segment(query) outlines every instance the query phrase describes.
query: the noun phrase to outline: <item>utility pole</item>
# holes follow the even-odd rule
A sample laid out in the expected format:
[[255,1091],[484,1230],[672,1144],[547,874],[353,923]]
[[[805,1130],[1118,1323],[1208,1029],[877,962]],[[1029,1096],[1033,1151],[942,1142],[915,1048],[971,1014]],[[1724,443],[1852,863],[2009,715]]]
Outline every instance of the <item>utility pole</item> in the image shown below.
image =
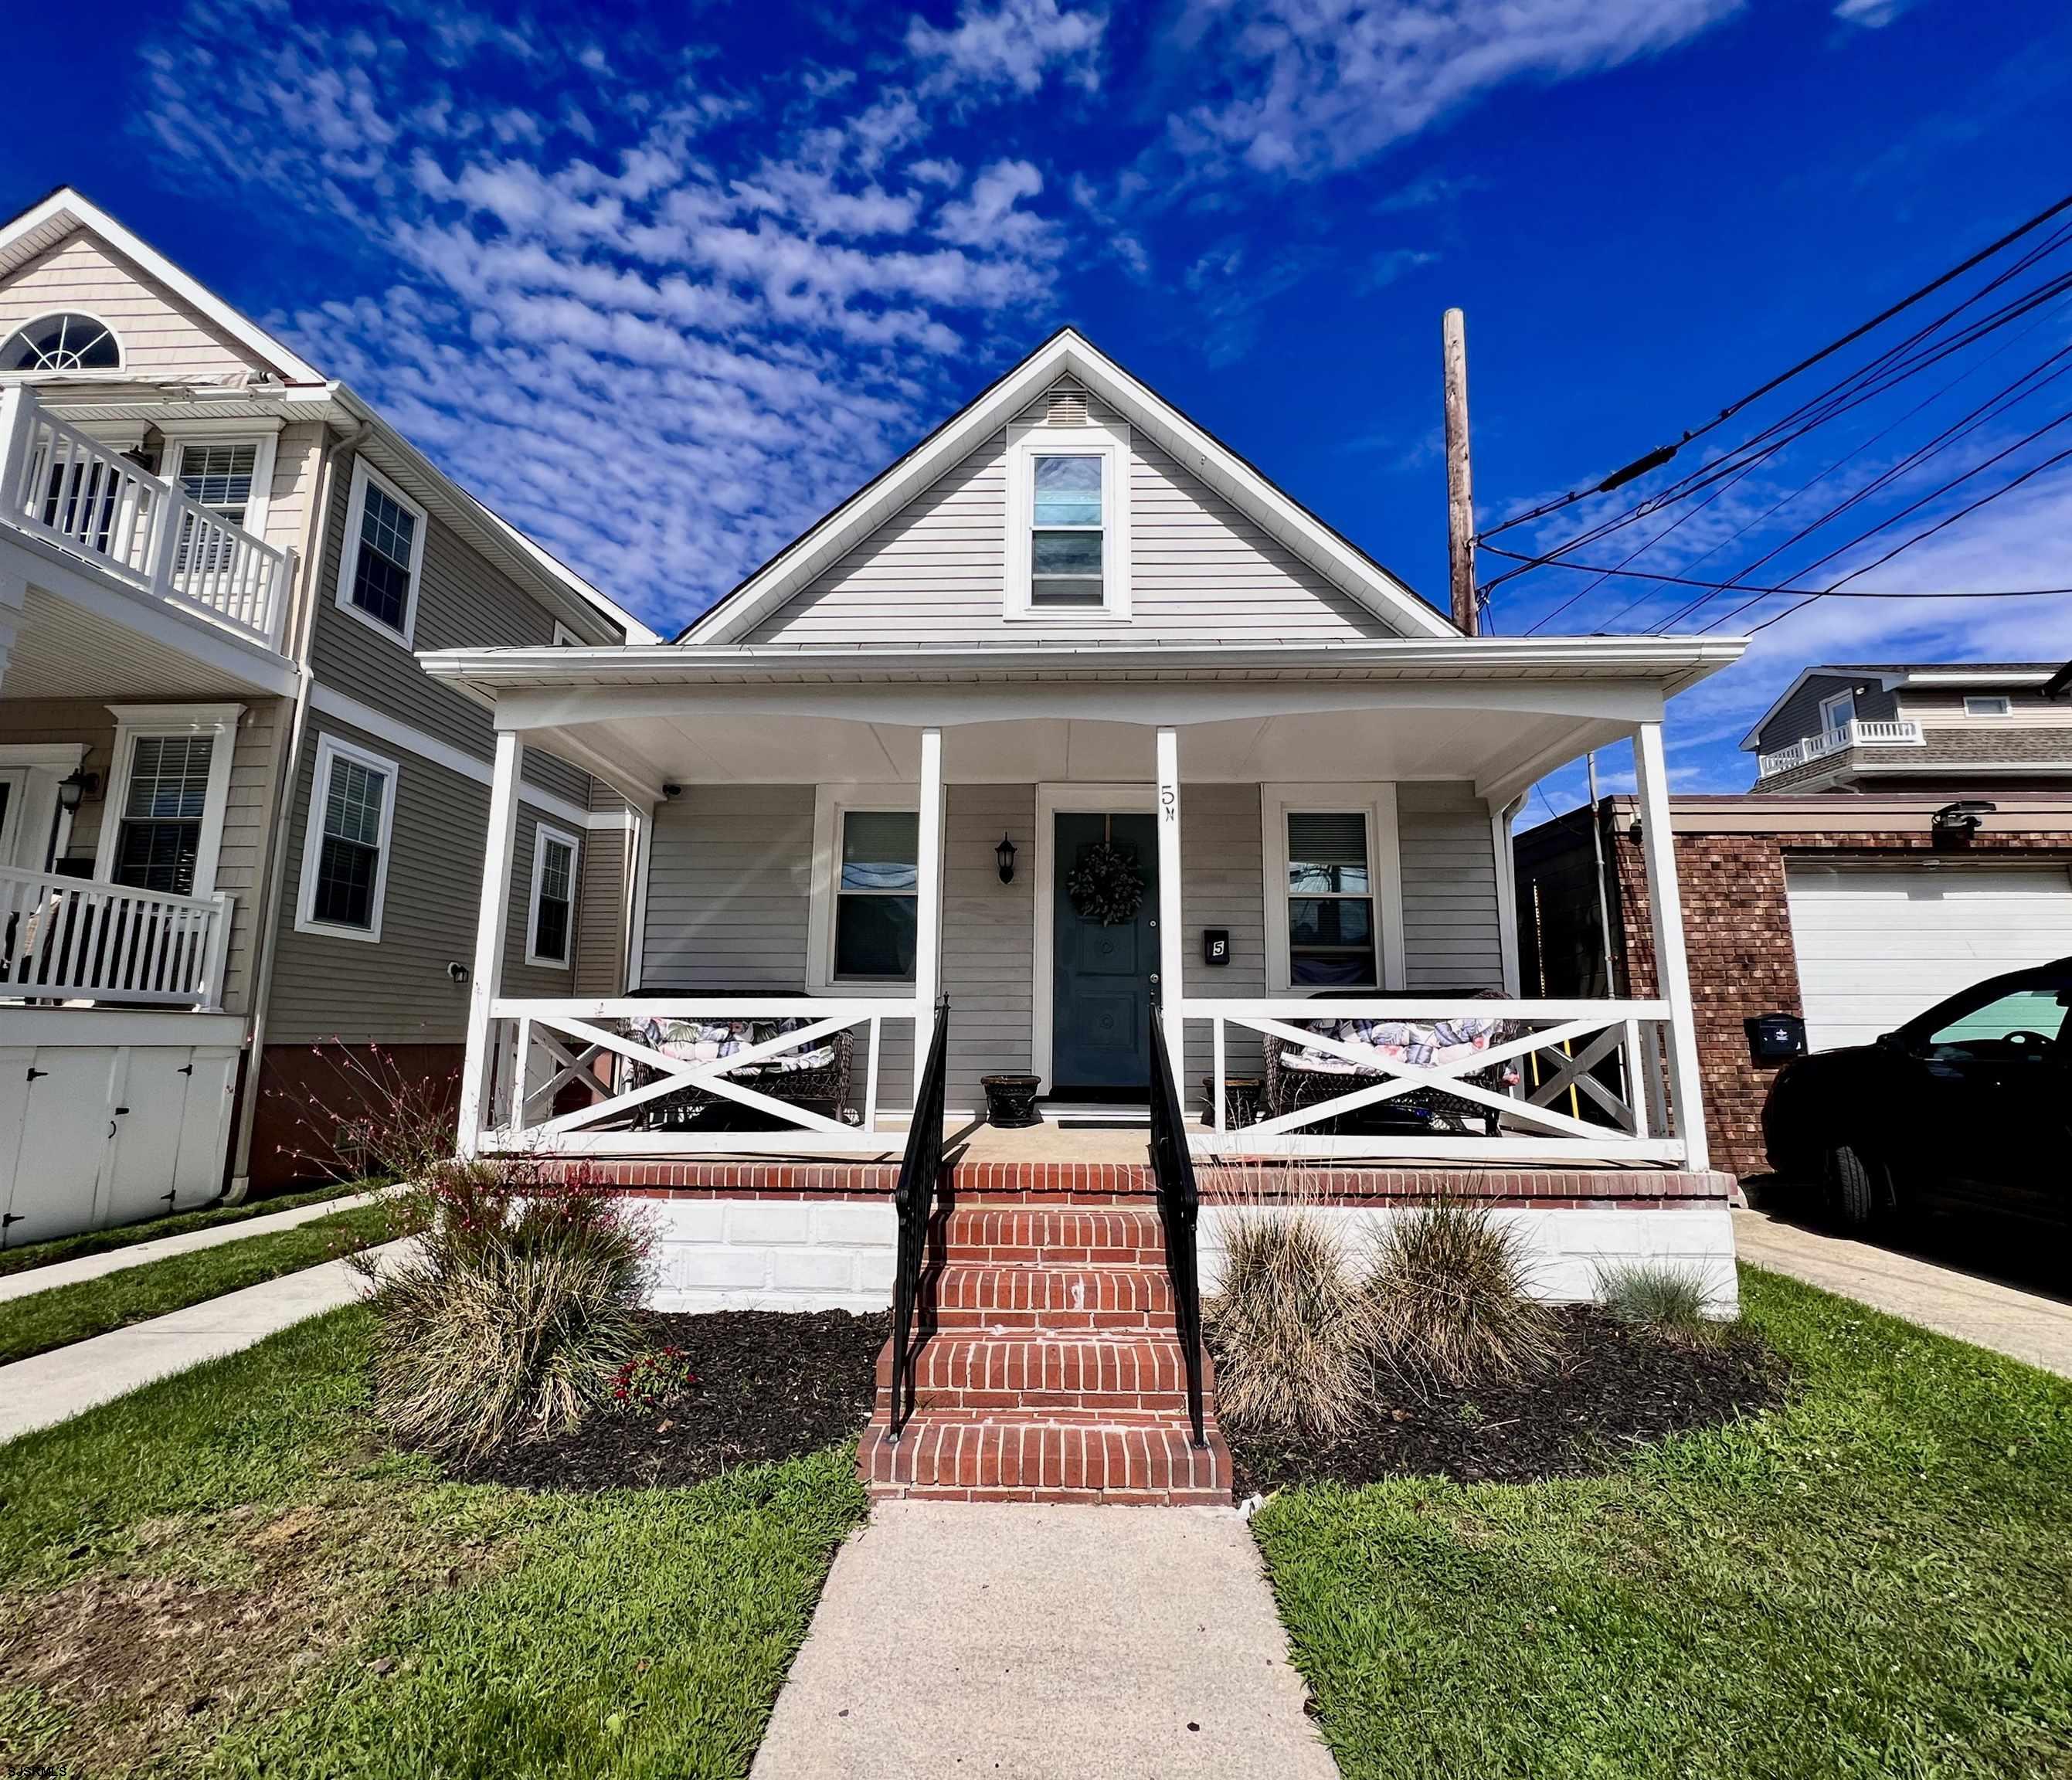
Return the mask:
[[1456,306],[1445,310],[1443,323],[1443,371],[1445,458],[1447,474],[1451,610],[1453,622],[1465,635],[1476,635],[1479,626],[1474,567],[1474,527],[1467,397],[1464,311]]

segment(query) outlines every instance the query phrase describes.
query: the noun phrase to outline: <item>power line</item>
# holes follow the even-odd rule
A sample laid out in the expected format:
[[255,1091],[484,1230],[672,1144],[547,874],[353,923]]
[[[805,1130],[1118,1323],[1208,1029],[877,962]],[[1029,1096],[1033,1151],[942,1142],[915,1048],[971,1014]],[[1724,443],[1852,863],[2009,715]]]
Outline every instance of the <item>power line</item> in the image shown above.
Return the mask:
[[[1651,572],[1607,568],[1597,571],[1603,574],[1723,592],[1741,593],[1755,596],[1748,604],[1773,597],[1823,598],[1827,597],[1869,599],[1942,599],[2044,597],[2072,592],[2072,587],[2011,590],[1953,590],[1942,592],[1914,593],[1869,590],[1841,590],[1839,583],[1829,587],[1813,587],[1795,585],[1750,586],[1745,583],[1715,582]],[[1578,564],[1562,565],[1587,569],[1595,565]]]
[[1684,433],[1676,442],[1656,448],[1588,488],[1576,490],[1507,519],[1477,535],[1478,544],[1497,534],[1572,504],[1593,494],[1608,492],[1668,462],[1692,441],[1716,429],[1733,416],[1802,372],[1827,359],[2072,207],[2072,195],[2068,195],[1903,298],[1727,405],[1708,421]]

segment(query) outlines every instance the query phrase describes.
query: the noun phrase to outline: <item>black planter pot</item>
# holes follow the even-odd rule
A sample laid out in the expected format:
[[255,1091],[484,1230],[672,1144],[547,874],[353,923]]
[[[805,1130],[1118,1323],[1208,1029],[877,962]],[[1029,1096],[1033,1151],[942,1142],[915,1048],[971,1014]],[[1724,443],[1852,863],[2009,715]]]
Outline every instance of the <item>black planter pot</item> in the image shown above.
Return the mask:
[[1042,1120],[1034,1107],[1041,1079],[1033,1075],[997,1075],[980,1078],[988,1098],[988,1122],[997,1128],[1023,1128],[1041,1124]]

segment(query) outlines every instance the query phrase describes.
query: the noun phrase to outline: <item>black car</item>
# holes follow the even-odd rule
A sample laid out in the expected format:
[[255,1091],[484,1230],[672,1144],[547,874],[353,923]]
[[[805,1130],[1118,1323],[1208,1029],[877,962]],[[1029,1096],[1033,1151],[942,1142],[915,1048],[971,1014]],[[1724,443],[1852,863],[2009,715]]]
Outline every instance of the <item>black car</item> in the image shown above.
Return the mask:
[[1985,1212],[2064,1231],[2072,1228],[2072,958],[1990,979],[1949,998],[1871,1044],[1815,1054],[1789,1062],[1774,1081],[1762,1116],[1770,1165],[1785,1178],[1820,1183],[1836,1221],[1860,1228],[1896,1211]]

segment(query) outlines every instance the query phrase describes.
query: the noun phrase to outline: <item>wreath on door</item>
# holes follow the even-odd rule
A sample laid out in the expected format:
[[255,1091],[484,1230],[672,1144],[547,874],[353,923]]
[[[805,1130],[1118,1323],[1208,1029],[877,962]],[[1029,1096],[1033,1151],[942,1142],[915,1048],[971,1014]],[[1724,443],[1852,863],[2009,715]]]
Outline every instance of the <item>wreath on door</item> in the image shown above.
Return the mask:
[[1074,910],[1080,917],[1106,927],[1128,924],[1134,920],[1144,902],[1147,887],[1133,849],[1119,847],[1112,841],[1111,820],[1102,841],[1083,851],[1067,882],[1067,894]]

